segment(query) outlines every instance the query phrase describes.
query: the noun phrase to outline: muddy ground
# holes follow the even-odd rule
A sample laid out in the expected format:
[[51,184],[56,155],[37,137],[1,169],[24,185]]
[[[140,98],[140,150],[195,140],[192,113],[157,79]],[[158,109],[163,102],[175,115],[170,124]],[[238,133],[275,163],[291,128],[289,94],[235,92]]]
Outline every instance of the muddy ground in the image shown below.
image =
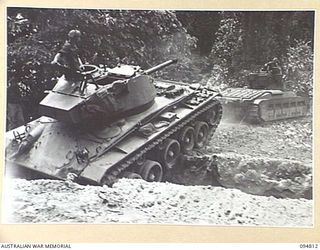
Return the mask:
[[[302,119],[278,122],[261,126],[254,125],[221,123],[206,149],[202,152],[196,152],[187,159],[181,159],[181,166],[184,166],[183,171],[178,171],[172,178],[173,183],[148,183],[142,180],[134,180],[122,179],[111,188],[105,187],[81,186],[76,183],[47,180],[38,180],[28,181],[21,179],[7,179],[5,187],[5,221],[11,223],[151,223],[184,224],[270,226],[308,227],[313,225],[312,174],[312,120],[310,116]],[[217,180],[216,171],[219,175]],[[201,160],[203,164],[198,164]]]

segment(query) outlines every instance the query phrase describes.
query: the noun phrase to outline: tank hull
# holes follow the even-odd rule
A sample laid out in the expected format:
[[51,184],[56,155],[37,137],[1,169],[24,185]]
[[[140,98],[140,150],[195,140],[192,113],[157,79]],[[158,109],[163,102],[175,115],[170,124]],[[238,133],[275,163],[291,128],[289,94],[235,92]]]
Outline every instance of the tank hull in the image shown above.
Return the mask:
[[222,96],[220,99],[224,109],[224,119],[230,121],[243,121],[251,123],[260,123],[302,117],[307,115],[309,110],[309,99],[305,97],[300,97],[291,92],[286,92],[279,90],[264,90],[252,89],[232,88],[228,88],[221,92]]
[[[183,83],[166,81],[154,81],[157,97],[137,113],[121,115],[109,122],[96,124],[93,126],[84,124],[80,125],[66,122],[44,116],[26,125],[6,133],[6,157],[7,171],[15,167],[26,169],[47,177],[65,180],[70,179],[75,179],[80,183],[86,183],[100,185],[111,185],[118,179],[128,172],[141,175],[148,180],[153,177],[160,181],[164,178],[156,176],[155,167],[150,167],[150,162],[158,162],[161,168],[161,177],[173,169],[170,160],[171,154],[177,153],[173,142],[180,142],[179,146],[183,147],[185,142],[179,141],[181,131],[188,127],[199,132],[199,125],[203,131],[207,128],[211,135],[219,124],[222,112],[220,103],[216,98],[218,93],[198,86],[193,87]],[[197,132],[198,137],[204,133]]]

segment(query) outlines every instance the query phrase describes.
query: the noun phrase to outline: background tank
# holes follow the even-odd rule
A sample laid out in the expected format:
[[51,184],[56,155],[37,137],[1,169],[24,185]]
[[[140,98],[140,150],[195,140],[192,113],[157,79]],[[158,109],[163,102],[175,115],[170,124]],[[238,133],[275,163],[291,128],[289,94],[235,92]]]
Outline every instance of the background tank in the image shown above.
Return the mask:
[[200,86],[171,81],[155,80],[148,75],[175,62],[171,60],[143,72],[140,67],[127,65],[123,65],[112,69],[105,67],[87,66],[87,71],[79,75],[79,79],[67,79],[63,76],[59,80],[56,86],[40,104],[40,109],[43,116],[25,125],[6,133],[6,171],[10,172],[16,169],[52,178],[63,179],[74,179],[80,183],[112,185],[119,177],[142,178],[148,181],[161,181],[169,178],[181,153],[187,153],[196,148],[203,147],[220,122],[222,111],[221,105],[217,99],[218,93]]
[[219,98],[223,106],[225,119],[230,121],[245,121],[251,123],[260,123],[285,119],[301,117],[307,115],[309,108],[309,99],[306,97],[301,97],[292,92],[286,91],[283,83],[281,74],[272,74],[265,72],[260,72],[258,73],[251,73],[248,77],[249,88],[227,88],[221,92],[222,97]]

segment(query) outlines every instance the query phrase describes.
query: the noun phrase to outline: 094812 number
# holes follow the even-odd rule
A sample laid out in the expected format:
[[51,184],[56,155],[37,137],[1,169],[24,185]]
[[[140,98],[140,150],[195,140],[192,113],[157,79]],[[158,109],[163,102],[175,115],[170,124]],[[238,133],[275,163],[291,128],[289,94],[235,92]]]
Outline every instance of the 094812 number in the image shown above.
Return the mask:
[[319,248],[319,244],[317,243],[302,243],[299,245],[301,249],[317,249]]

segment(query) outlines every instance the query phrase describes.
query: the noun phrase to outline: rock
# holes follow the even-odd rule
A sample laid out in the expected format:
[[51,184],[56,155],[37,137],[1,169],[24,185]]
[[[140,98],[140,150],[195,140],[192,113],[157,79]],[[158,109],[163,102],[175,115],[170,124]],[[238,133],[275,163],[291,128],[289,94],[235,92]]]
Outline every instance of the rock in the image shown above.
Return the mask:
[[154,201],[145,201],[147,202],[142,202],[141,206],[144,208],[155,206],[153,205],[155,204]]
[[107,206],[110,208],[114,208],[118,206],[118,204],[114,202],[111,202],[107,201]]
[[178,205],[178,203],[176,202],[171,202],[169,205],[173,207],[177,207]]

